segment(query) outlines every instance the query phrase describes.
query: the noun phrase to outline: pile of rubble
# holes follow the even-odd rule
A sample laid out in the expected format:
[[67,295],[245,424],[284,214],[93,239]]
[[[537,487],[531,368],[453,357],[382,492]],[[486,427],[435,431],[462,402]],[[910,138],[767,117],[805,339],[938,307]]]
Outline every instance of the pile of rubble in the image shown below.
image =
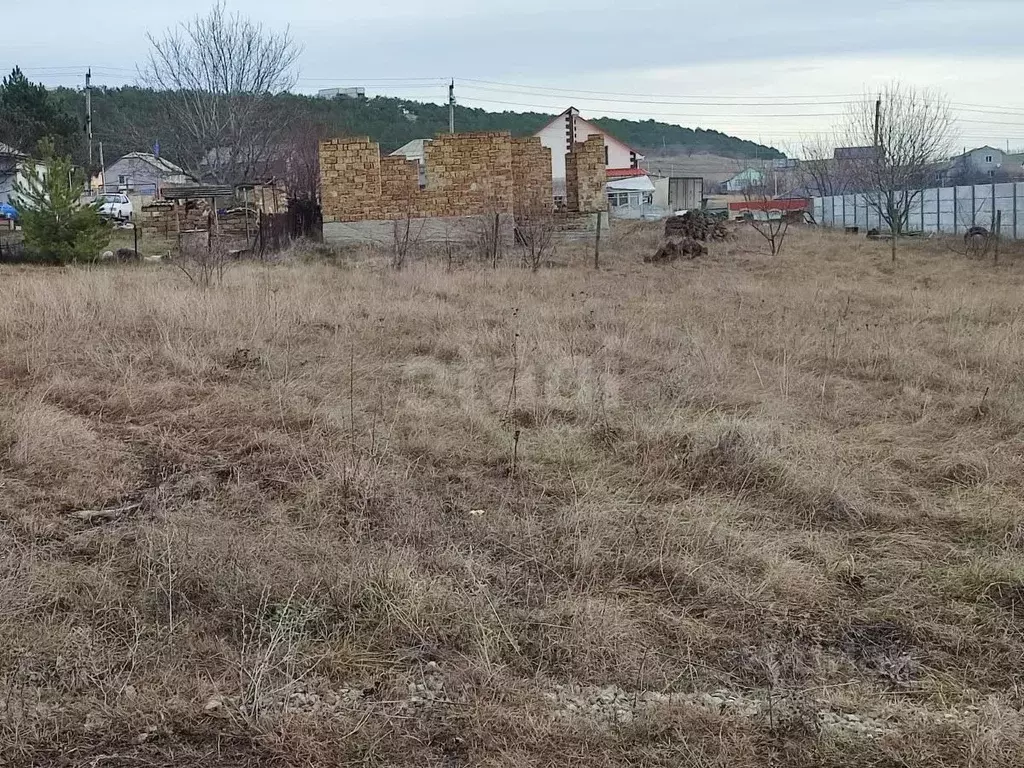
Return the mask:
[[703,244],[709,240],[715,241],[727,239],[728,232],[724,222],[718,218],[699,210],[691,210],[682,215],[668,218],[665,223],[665,240],[654,255],[644,258],[645,263],[670,263],[682,259],[691,260],[708,254],[708,248]]
[[652,256],[645,256],[644,263],[670,263],[682,259],[691,260],[708,254],[708,249],[704,244],[692,238],[685,237],[683,238],[674,238],[666,240]]
[[894,725],[878,718],[811,706],[809,711],[797,701],[782,697],[751,697],[724,690],[696,693],[661,693],[652,691],[628,692],[614,685],[601,687],[556,685],[554,690],[544,694],[559,715],[565,717],[581,717],[609,724],[627,724],[658,707],[680,705],[699,708],[712,713],[770,722],[809,717],[823,730],[844,731],[857,736],[876,738],[895,730]]

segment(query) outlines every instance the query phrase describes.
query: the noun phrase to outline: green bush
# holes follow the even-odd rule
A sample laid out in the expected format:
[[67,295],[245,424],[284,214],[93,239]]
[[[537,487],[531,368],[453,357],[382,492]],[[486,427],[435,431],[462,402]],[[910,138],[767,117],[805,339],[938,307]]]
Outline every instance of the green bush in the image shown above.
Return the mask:
[[74,168],[70,157],[55,155],[52,142],[44,140],[40,142],[41,162],[28,161],[22,174],[23,180],[15,183],[13,197],[23,230],[26,248],[36,257],[46,260],[52,259],[62,264],[95,260],[110,241],[110,227],[99,216],[99,203],[83,204],[80,199],[84,184],[80,169]]

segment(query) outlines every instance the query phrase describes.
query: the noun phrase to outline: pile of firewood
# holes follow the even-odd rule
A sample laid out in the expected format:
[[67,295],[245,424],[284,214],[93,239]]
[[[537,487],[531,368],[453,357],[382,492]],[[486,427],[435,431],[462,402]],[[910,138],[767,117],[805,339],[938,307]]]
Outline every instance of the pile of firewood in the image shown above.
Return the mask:
[[644,258],[645,263],[669,263],[683,259],[689,260],[708,255],[707,241],[723,240],[729,235],[724,223],[716,217],[699,210],[691,210],[682,215],[668,218],[665,223],[665,239],[655,254]]
[[667,219],[665,225],[665,234],[666,238],[681,237],[689,238],[702,242],[727,239],[728,231],[723,221],[716,217],[699,210],[691,210],[680,216],[674,216]]

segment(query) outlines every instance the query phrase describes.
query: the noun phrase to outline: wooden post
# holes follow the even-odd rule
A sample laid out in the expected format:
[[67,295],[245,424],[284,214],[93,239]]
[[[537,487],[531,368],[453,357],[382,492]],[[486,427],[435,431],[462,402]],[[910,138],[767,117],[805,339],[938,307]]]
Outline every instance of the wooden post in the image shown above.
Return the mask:
[[994,252],[994,262],[998,262],[1001,236],[1002,214],[1001,210],[997,210],[995,214],[994,237],[995,235]]
[[497,264],[499,247],[500,227],[500,212],[496,212],[494,222],[494,230],[493,234],[494,236],[492,256],[492,268],[496,268]]
[[138,227],[139,223],[138,221],[133,225],[134,245],[134,250],[136,261],[139,257],[138,242]]
[[594,255],[594,269],[599,270],[599,265],[600,245],[602,229],[602,214],[599,210],[597,213],[597,222]]
[[248,205],[248,193],[247,188],[243,187],[242,189],[243,193],[243,202],[245,219],[246,247],[247,249],[251,248],[250,239],[249,214]]
[[1014,181],[1013,188],[1013,239],[1018,239],[1018,210],[1017,183]]

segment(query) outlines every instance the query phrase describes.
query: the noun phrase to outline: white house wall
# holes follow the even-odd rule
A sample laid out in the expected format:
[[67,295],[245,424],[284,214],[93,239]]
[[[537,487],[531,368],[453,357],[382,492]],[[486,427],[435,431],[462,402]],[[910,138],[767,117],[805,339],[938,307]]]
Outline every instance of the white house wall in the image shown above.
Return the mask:
[[[541,140],[541,144],[552,150],[552,178],[556,180],[564,180],[566,176],[566,168],[565,157],[569,150],[567,130],[570,124],[570,116],[563,115],[536,134]],[[574,121],[574,141],[585,142],[589,136],[598,135],[603,137],[608,157],[607,168],[612,169],[628,169],[633,167],[633,154],[631,149],[586,120],[576,117]]]
[[[923,190],[911,207],[908,225],[910,230],[931,233],[963,234],[973,226],[993,230],[996,212],[1001,212],[1001,235],[1007,238],[1024,239],[1024,183],[1004,183],[929,189]],[[819,225],[830,227],[858,227],[865,230],[878,229],[883,231],[887,229],[879,214],[871,208],[864,194],[813,198],[814,216]]]
[[543,146],[551,149],[552,163],[552,178],[564,181],[566,177],[566,166],[565,157],[567,153],[566,116],[562,117],[544,128],[538,135]]

